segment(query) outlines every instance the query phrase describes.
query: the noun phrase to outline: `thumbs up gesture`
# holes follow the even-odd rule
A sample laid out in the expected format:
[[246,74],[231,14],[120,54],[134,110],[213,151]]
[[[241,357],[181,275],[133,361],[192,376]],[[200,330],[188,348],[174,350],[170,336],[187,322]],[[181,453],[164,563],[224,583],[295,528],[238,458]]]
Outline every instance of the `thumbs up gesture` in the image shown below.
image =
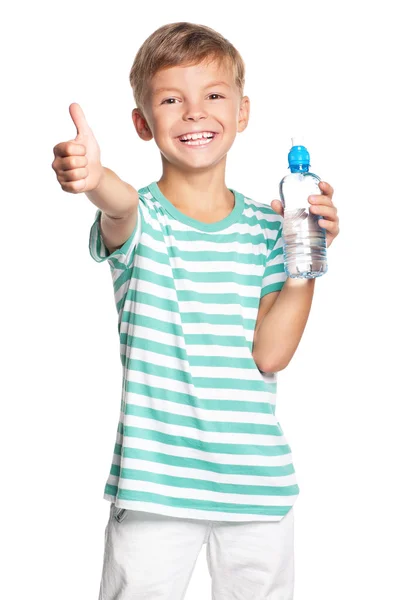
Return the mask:
[[57,178],[63,190],[72,193],[88,192],[93,190],[98,186],[103,170],[100,160],[100,149],[92,131],[87,122],[82,109],[77,103],[72,103],[69,107],[69,112],[77,130],[77,134],[75,138],[71,140],[57,144],[53,149],[55,158],[52,164],[52,169],[56,172]]

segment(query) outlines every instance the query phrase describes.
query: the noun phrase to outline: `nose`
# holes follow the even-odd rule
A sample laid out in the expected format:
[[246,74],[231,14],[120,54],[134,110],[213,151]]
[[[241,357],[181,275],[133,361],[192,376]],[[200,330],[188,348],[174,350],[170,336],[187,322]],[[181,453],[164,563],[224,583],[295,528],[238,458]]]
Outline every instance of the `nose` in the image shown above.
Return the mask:
[[192,120],[196,122],[197,121],[204,118],[205,119],[207,118],[207,114],[203,107],[199,104],[192,105],[192,103],[186,110],[183,117],[184,120]]

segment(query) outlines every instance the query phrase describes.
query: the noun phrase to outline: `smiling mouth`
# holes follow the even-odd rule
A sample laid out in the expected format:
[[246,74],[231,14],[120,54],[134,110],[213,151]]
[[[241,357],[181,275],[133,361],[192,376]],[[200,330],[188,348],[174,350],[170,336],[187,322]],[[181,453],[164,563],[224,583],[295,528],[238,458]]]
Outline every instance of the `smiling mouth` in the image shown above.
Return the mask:
[[218,133],[213,133],[213,136],[208,138],[201,138],[194,140],[182,140],[179,138],[177,138],[178,141],[188,147],[195,148],[202,148],[207,146],[211,144],[214,139],[218,136]]

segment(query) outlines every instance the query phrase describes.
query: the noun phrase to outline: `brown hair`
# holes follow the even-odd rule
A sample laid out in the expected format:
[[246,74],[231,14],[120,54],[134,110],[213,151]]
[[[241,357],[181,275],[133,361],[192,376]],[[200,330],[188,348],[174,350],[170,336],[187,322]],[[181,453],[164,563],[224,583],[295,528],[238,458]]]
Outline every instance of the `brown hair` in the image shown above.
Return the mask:
[[156,72],[164,68],[176,66],[188,66],[204,62],[216,61],[219,65],[226,62],[233,68],[235,83],[242,98],[245,81],[245,65],[241,56],[234,46],[219,33],[207,26],[186,22],[177,22],[162,26],[152,33],[139,48],[130,71],[129,80],[137,107],[142,113],[148,90],[147,82],[154,76]]

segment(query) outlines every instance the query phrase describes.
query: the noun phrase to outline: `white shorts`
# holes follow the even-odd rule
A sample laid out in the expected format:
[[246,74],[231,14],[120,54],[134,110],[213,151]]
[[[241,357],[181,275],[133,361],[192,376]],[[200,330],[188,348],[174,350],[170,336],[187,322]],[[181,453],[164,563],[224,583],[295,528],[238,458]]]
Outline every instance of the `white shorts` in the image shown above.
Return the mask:
[[105,549],[99,600],[183,600],[198,556],[203,544],[207,544],[206,554],[212,588],[212,600],[293,600],[294,576],[294,527],[293,508],[279,521],[264,521],[232,522],[171,517],[147,512],[116,508],[112,501],[108,523],[105,530]]

